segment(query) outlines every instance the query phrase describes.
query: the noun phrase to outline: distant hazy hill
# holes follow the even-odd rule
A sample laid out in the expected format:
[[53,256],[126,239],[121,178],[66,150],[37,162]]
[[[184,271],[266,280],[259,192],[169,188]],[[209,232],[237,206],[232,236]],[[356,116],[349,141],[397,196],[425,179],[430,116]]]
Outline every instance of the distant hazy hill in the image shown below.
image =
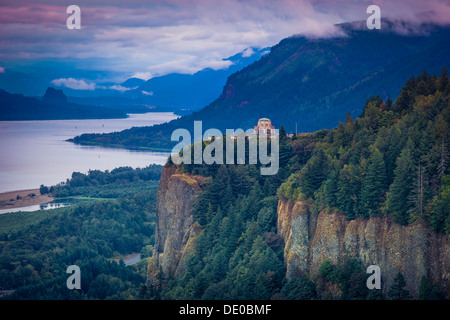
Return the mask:
[[20,94],[12,94],[0,89],[0,120],[45,120],[68,119],[81,119],[104,118],[123,118],[127,115],[120,111],[105,108],[79,105],[71,103],[67,103],[67,99],[62,90],[57,90],[52,88],[48,88],[42,100],[34,98],[26,97]]
[[59,90],[49,87],[46,91],[42,99],[43,103],[54,104],[64,105],[68,102],[66,97],[62,90]]
[[228,77],[248,65],[259,59],[268,52],[268,48],[259,49],[250,48],[223,60],[231,64],[226,68],[215,70],[208,67],[193,74],[172,73],[152,78],[146,81],[141,79],[131,78],[120,84],[121,88],[126,90],[120,91],[111,89],[111,87],[120,88],[111,84],[99,86],[110,89],[82,90],[67,90],[70,101],[81,104],[91,104],[124,109],[133,112],[144,112],[149,110],[158,111],[175,111],[179,114],[185,114],[202,108],[212,102],[220,95]]
[[36,76],[21,72],[13,71],[6,69],[0,72],[0,88],[8,92],[13,93],[21,93],[27,96],[40,96],[46,89],[50,83],[51,79],[44,80]]
[[227,68],[215,70],[208,68],[204,69],[193,74],[184,74],[174,73],[159,77],[152,78],[140,85],[137,89],[127,92],[126,94],[136,98],[143,95],[145,96],[145,102],[156,106],[170,108],[174,110],[184,109],[197,110],[207,105],[212,102],[220,95],[225,84],[228,76],[242,69],[246,66],[260,59],[264,54],[268,52],[268,47],[260,50],[250,48],[245,51],[223,60],[228,61],[231,65]]
[[[136,128],[119,133],[93,136],[86,135],[74,141],[81,143],[93,143],[151,147],[155,145],[172,145],[169,140],[172,131],[177,128],[184,128],[192,130],[194,120],[203,120],[203,129],[212,128],[224,129],[252,128],[260,117],[268,117],[278,129],[283,124],[287,131],[293,132],[297,123],[299,132],[310,132],[325,128],[336,127],[339,121],[343,120],[348,110],[353,116],[359,116],[368,96],[380,94],[384,100],[389,94],[394,100],[405,81],[413,75],[418,75],[425,69],[430,73],[439,74],[444,64],[450,67],[450,27],[440,27],[432,25],[420,26],[420,34],[416,32],[405,33],[405,30],[417,27],[399,23],[383,22],[381,30],[369,30],[360,23],[348,23],[339,25],[348,36],[329,39],[309,39],[298,36],[285,39],[271,49],[270,53],[242,70],[231,75],[228,79],[219,98],[198,112],[171,122],[151,128]],[[393,31],[400,28],[404,31],[401,33]]]

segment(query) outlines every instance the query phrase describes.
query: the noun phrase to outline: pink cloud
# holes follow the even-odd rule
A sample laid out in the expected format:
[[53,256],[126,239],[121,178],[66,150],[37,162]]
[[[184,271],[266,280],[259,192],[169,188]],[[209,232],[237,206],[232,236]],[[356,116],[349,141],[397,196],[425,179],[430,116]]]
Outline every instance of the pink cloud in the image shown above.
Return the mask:
[[57,6],[39,5],[32,6],[26,6],[14,7],[2,6],[0,12],[0,23],[4,24],[9,23],[32,24],[41,24],[45,25],[50,24],[58,24],[65,23],[67,18],[67,14],[65,13],[66,7]]
[[226,68],[227,64],[222,59],[251,47],[265,47],[274,45],[282,39],[295,34],[301,34],[311,37],[341,36],[334,24],[344,22],[367,19],[366,7],[372,3],[381,6],[382,17],[395,17],[417,22],[430,21],[441,23],[450,23],[450,3],[437,0],[364,0],[360,1],[310,0],[198,0],[194,1],[172,0],[111,0],[107,2],[98,0],[77,0],[74,4],[80,5],[82,30],[66,30],[67,12],[60,0],[41,0],[38,5],[35,0],[2,0],[0,6],[0,60],[25,59],[31,60],[60,58],[78,62],[86,69],[94,68],[126,72],[130,74],[144,70],[156,76],[171,72],[193,73],[204,67]]

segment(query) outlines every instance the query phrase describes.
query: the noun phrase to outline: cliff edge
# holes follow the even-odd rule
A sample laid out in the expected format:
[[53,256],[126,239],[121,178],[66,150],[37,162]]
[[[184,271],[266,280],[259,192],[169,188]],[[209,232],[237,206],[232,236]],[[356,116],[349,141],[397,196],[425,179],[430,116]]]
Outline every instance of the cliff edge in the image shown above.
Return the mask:
[[155,238],[155,245],[153,254],[148,266],[148,282],[153,283],[157,280],[160,269],[166,277],[176,277],[185,270],[185,262],[190,253],[194,251],[194,240],[201,230],[201,226],[193,220],[192,211],[192,207],[198,193],[202,190],[207,178],[183,173],[177,167],[173,166],[164,168],[161,176],[158,193],[157,200],[156,216],[157,220]]
[[399,270],[405,277],[408,288],[416,299],[417,297],[423,274],[434,283],[438,283],[449,292],[450,284],[450,253],[449,238],[443,234],[438,234],[429,229],[425,223],[419,221],[415,223],[405,226],[393,222],[390,218],[373,217],[366,220],[358,219],[347,221],[343,214],[321,212],[317,215],[311,213],[309,204],[302,202],[293,203],[288,200],[280,200],[278,205],[277,220],[277,230],[285,241],[284,255],[288,279],[304,274],[309,273],[313,278],[319,275],[319,267],[327,258],[333,263],[342,262],[345,256],[356,257],[366,266],[373,265],[378,265],[381,270],[383,293],[387,291]]
[[[277,211],[277,232],[284,240],[284,262],[286,266],[286,278],[291,279],[307,273],[313,281],[319,276],[322,263],[328,259],[334,264],[343,262],[346,257],[354,257],[361,261],[364,266],[375,265],[380,267],[382,280],[383,292],[387,292],[399,271],[404,275],[408,290],[417,298],[421,281],[423,275],[449,293],[450,283],[450,242],[447,235],[434,232],[421,220],[406,226],[394,223],[390,217],[374,217],[367,219],[346,220],[345,215],[333,212],[328,213],[323,211],[316,215],[310,210],[311,204],[301,201],[294,203],[289,200],[279,200]],[[195,240],[202,231],[202,227],[194,220],[192,210],[194,202],[198,194],[203,191],[208,179],[202,176],[183,173],[176,166],[163,168],[159,187],[157,203],[157,221],[154,252],[148,266],[148,284],[157,287],[161,272],[165,279],[176,278],[185,272],[187,259],[195,249]]]

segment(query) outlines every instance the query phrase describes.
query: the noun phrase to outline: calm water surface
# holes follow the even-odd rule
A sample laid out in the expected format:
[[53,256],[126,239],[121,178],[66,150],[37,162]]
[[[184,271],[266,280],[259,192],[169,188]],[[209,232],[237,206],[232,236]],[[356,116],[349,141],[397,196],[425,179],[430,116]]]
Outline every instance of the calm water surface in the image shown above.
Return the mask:
[[0,192],[38,188],[41,184],[48,185],[54,185],[69,178],[74,171],[85,173],[89,170],[111,170],[119,166],[144,167],[154,163],[164,165],[170,153],[156,152],[131,151],[120,149],[76,145],[65,140],[84,133],[105,133],[124,130],[136,126],[147,126],[166,122],[179,117],[172,113],[147,113],[145,114],[132,114],[126,119],[67,120],[33,121],[0,121]]
[[38,205],[34,205],[23,207],[16,208],[2,209],[0,210],[0,214],[18,212],[32,212],[40,210],[47,210],[69,206],[75,203],[77,203],[77,201],[64,200],[64,201],[60,200],[56,200],[51,202],[43,204]]

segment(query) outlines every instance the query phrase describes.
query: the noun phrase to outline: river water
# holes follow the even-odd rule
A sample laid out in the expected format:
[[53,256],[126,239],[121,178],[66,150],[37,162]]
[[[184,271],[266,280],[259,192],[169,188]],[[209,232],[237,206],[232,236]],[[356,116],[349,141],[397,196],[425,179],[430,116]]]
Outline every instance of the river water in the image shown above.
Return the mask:
[[75,171],[85,173],[89,170],[111,170],[119,166],[145,167],[151,164],[164,164],[170,153],[142,151],[131,151],[123,149],[76,145],[65,140],[84,133],[105,133],[124,130],[132,127],[147,126],[167,122],[178,117],[172,113],[147,113],[145,114],[131,114],[125,119],[66,120],[32,121],[0,121],[0,192],[12,191],[37,188],[42,184],[51,186],[66,180]]

